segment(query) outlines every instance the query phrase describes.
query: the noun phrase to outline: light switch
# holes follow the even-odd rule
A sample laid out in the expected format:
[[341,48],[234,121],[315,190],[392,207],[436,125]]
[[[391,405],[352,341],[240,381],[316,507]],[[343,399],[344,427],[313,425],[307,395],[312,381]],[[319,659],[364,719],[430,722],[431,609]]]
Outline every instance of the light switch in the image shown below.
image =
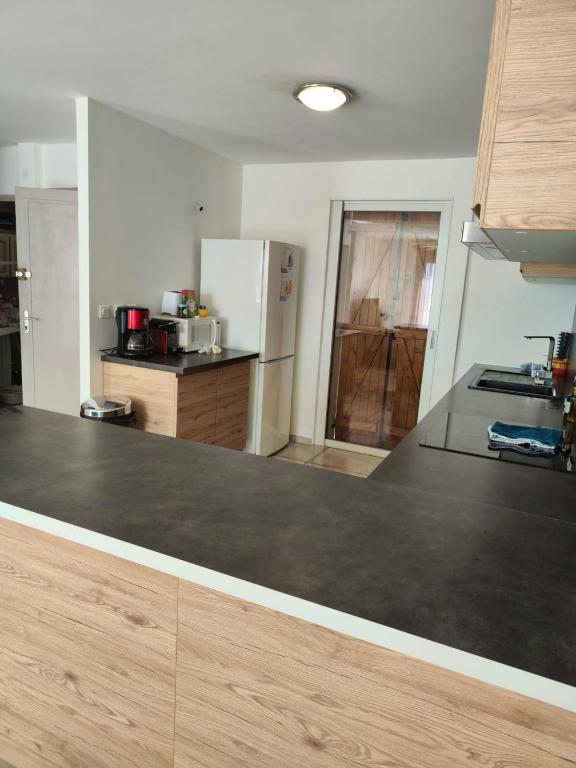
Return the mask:
[[98,319],[108,319],[112,317],[111,310],[111,305],[98,305]]

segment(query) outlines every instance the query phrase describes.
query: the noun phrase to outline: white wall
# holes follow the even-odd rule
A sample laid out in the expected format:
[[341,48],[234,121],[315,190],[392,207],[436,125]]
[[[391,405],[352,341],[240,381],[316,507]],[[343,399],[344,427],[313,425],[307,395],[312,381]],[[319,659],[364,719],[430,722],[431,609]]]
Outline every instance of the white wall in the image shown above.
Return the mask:
[[318,364],[320,349],[330,199],[356,200],[434,200],[453,200],[453,212],[441,317],[439,329],[435,376],[432,393],[433,404],[448,389],[452,381],[468,250],[460,242],[461,221],[468,218],[476,159],[457,159],[260,165],[246,166],[244,170],[242,228],[242,237],[269,238],[291,242],[305,248],[301,278],[293,403],[292,434],[312,439],[315,412]]
[[77,186],[77,168],[76,147],[75,143],[57,144],[19,143],[21,144],[0,147],[0,195],[13,195],[16,186],[47,188],[73,188]]
[[0,146],[0,195],[14,195],[14,188],[19,184],[19,166],[18,149],[16,145]]
[[571,331],[576,301],[576,286],[572,284],[533,282],[526,281],[521,277],[518,263],[486,260],[471,252],[467,278],[455,377],[460,378],[475,362],[515,366],[528,361],[542,362],[548,351],[547,342],[538,340],[530,341],[523,339],[524,335],[548,335],[557,336],[559,331]]
[[[99,349],[114,346],[116,342],[115,320],[97,320],[98,305],[133,303],[149,307],[153,313],[159,312],[163,289],[199,288],[199,246],[201,237],[239,237],[243,170],[240,165],[203,149],[91,99],[77,99],[77,121],[81,291],[82,396],[101,393],[102,385]],[[204,213],[196,212],[196,203],[203,203]]]
[[529,360],[541,360],[546,350],[545,342],[523,340],[524,334],[553,335],[571,329],[576,301],[576,285],[524,281],[520,274],[519,265],[501,261],[487,261],[470,252],[467,271],[467,252],[460,242],[461,222],[469,217],[476,158],[454,159],[263,165],[246,166],[244,170],[242,226],[242,237],[281,239],[305,248],[301,283],[292,425],[292,433],[309,439],[313,436],[329,217],[330,199],[453,199],[453,213],[432,400],[436,402],[458,378],[477,362],[513,366]]
[[50,188],[77,188],[77,151],[75,143],[65,143],[63,144],[42,144],[40,150],[40,186]]

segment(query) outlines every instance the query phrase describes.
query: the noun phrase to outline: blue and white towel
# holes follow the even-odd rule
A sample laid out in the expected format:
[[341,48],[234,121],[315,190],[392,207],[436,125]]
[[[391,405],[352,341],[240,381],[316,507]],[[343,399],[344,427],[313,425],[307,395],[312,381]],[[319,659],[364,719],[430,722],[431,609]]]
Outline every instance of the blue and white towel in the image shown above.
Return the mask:
[[497,421],[488,428],[490,448],[494,450],[513,450],[524,454],[538,456],[552,456],[558,453],[563,437],[563,430],[543,427],[535,427],[505,424]]

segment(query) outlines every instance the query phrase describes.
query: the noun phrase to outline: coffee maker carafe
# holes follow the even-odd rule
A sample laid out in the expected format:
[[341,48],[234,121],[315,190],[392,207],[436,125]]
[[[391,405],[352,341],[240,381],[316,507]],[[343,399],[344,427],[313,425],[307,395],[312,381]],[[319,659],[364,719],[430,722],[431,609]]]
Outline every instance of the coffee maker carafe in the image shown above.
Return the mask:
[[153,348],[152,338],[149,332],[149,312],[147,308],[132,306],[118,306],[116,312],[116,321],[118,329],[118,339],[117,352],[119,356],[130,357],[148,356],[152,354]]

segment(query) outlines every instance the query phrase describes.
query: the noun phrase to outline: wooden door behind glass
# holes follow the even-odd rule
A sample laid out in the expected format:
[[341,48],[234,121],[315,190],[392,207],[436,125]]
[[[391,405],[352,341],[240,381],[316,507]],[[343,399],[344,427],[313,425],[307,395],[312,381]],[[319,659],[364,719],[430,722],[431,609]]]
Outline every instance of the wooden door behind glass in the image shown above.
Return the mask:
[[331,369],[331,376],[326,437],[340,441],[387,449],[392,449],[417,421],[438,240],[440,212],[371,212],[348,211],[344,215]]

